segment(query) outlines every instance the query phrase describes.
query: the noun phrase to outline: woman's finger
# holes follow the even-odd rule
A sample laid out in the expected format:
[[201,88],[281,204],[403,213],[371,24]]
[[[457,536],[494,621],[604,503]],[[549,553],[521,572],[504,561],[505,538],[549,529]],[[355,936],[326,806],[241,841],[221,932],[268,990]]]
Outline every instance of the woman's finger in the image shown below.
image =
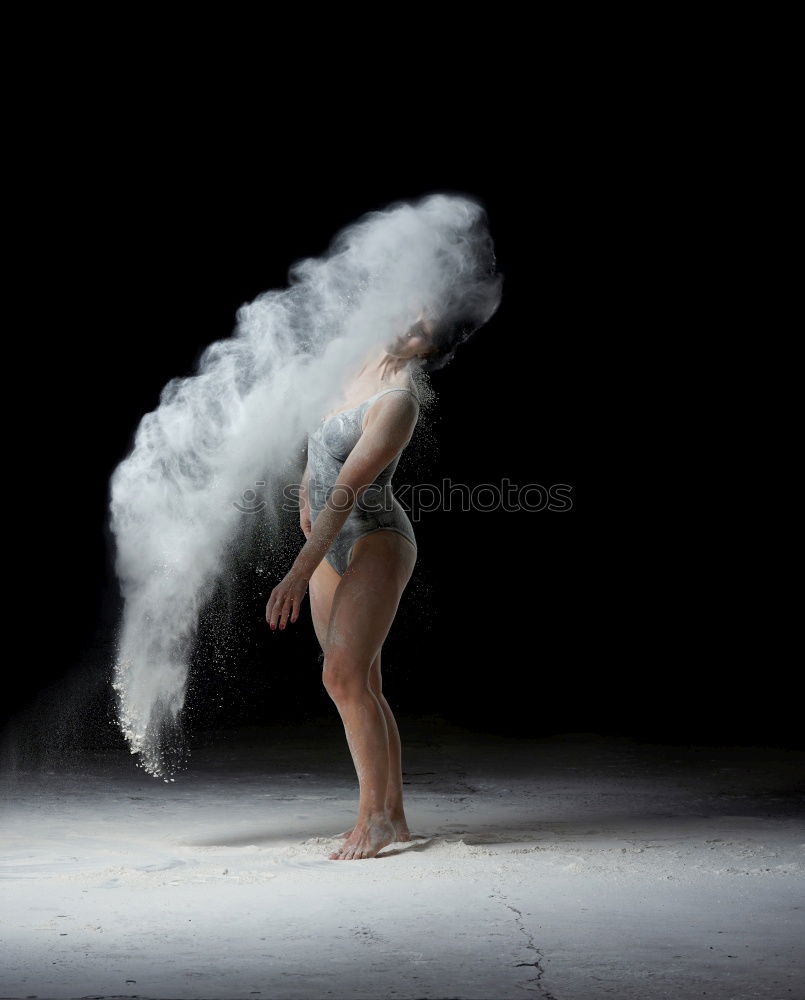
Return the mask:
[[271,609],[269,617],[269,624],[272,629],[276,629],[282,596],[278,586],[272,591],[271,602]]
[[294,596],[293,609],[291,621],[295,623],[298,618],[300,612],[303,595],[298,595],[298,594]]
[[279,625],[280,617],[282,610],[283,595],[279,594],[274,605],[274,609],[271,613],[271,627],[275,628]]
[[296,614],[297,610],[298,598],[295,592],[291,592],[289,595],[287,611],[288,621],[292,623],[296,620]]
[[283,608],[282,623],[282,627],[286,626],[292,610],[292,595],[289,593]]
[[284,609],[285,624],[287,624],[289,620],[293,620],[292,616],[293,616],[295,596],[293,592],[289,591],[286,605]]
[[272,592],[271,603],[270,621],[272,628],[276,627],[277,621],[277,617],[279,613],[279,608],[282,598],[282,592],[279,585],[277,585]]

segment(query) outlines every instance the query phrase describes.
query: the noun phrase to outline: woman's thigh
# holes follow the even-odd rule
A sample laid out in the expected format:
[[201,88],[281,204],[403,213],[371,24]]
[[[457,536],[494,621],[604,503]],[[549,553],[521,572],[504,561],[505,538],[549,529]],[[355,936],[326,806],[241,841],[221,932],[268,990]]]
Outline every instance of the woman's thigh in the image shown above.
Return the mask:
[[354,546],[350,563],[333,594],[325,642],[325,681],[329,671],[356,673],[356,679],[366,682],[369,672],[376,660],[379,668],[379,653],[392,624],[403,592],[412,574],[416,558],[416,549],[400,533],[389,531],[376,531],[359,539]]
[[309,583],[309,595],[312,618],[315,632],[322,652],[326,652],[326,638],[334,594],[342,578],[326,559],[323,558],[311,576]]

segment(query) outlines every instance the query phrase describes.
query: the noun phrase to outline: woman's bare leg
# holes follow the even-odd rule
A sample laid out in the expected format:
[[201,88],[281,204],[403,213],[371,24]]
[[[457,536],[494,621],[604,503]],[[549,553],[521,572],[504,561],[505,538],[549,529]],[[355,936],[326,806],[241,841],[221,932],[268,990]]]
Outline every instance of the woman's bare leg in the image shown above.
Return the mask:
[[318,641],[323,653],[326,652],[326,638],[331,612],[333,597],[342,577],[324,558],[313,573],[309,582],[309,595],[312,620]]
[[[403,802],[401,742],[397,725],[391,709],[382,692],[382,680],[380,668],[382,649],[373,661],[369,679],[370,687],[377,699],[385,716],[388,736],[389,770],[385,804],[388,817],[395,829],[395,841],[410,841],[410,833],[405,815]],[[347,838],[353,833],[353,827],[338,836]]]
[[334,593],[326,639],[323,681],[341,716],[359,782],[360,796],[357,822],[341,848],[329,856],[333,859],[352,859],[373,857],[396,838],[396,830],[389,820],[386,805],[390,774],[389,730],[385,712],[369,681],[370,671],[392,624],[403,591],[412,573],[416,557],[415,549],[399,534],[389,531],[379,531],[363,537],[355,545],[351,562]]
[[[387,815],[395,830],[395,841],[409,841],[411,836],[405,815],[403,802],[401,742],[396,721],[382,690],[381,660],[382,646],[373,660],[369,676],[369,686],[374,693],[384,713],[388,738],[389,772],[385,802]],[[325,558],[319,565],[310,580],[309,593],[312,621],[322,652],[326,652],[326,640],[335,592],[342,578]],[[337,836],[348,839],[353,832],[354,826]]]

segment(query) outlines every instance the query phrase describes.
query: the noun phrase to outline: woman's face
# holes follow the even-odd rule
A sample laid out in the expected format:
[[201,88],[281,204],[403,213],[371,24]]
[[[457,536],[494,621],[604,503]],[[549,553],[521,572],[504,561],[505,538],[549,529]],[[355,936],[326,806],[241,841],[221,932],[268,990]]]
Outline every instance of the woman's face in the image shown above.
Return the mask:
[[409,329],[390,344],[387,348],[387,353],[399,358],[408,359],[429,353],[432,348],[433,327],[431,322],[421,312],[419,318]]

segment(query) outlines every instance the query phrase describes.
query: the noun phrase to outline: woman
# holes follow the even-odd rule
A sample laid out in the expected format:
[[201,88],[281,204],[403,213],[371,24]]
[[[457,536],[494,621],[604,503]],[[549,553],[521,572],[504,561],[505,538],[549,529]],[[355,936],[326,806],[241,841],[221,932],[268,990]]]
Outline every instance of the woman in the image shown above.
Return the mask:
[[324,654],[323,682],[340,713],[359,781],[360,797],[358,817],[343,846],[328,857],[347,860],[373,857],[389,843],[411,839],[403,807],[400,737],[394,717],[381,689],[380,651],[416,562],[417,548],[410,520],[391,492],[390,480],[401,454],[413,434],[419,414],[419,403],[412,375],[414,368],[446,360],[443,347],[448,338],[437,338],[431,321],[424,313],[406,333],[368,359],[346,391],[347,405],[326,417],[308,440],[308,460],[300,490],[300,523],[307,540],[286,577],[272,590],[265,615],[272,630],[297,620],[302,599],[309,583],[313,626]]
[[[343,407],[327,416],[308,438],[308,464],[301,483],[300,522],[307,539],[289,572],[271,592],[265,613],[272,630],[296,621],[308,584],[315,631],[324,654],[323,681],[341,716],[360,786],[359,814],[342,847],[328,856],[333,859],[371,858],[391,842],[411,840],[403,806],[400,740],[394,717],[381,691],[380,652],[414,567],[418,549],[410,521],[391,492],[390,481],[402,451],[411,439],[420,411],[413,375],[417,368],[430,371],[446,366],[462,343],[491,317],[500,303],[503,275],[495,271],[495,255],[482,208],[466,199],[431,196],[411,215],[407,206],[399,208],[407,239],[400,242],[396,231],[378,242],[375,237],[368,260],[374,260],[382,247],[394,249],[395,269],[407,277],[407,287],[428,288],[422,297],[427,304],[412,327],[380,351],[374,351],[345,391]],[[411,274],[421,274],[421,281],[414,287]]]

